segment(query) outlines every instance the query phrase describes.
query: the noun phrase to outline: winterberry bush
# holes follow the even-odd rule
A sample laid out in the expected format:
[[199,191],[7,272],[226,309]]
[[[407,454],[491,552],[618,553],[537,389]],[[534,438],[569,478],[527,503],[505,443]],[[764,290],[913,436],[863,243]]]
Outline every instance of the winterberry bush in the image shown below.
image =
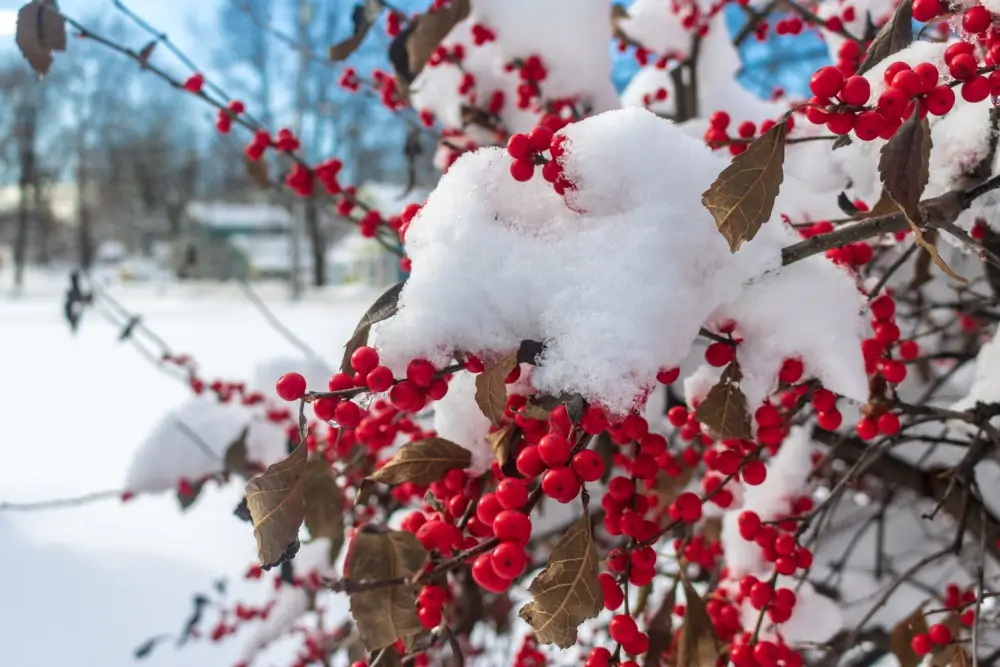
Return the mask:
[[[267,640],[301,631],[304,644],[295,664],[582,664],[588,667],[869,665],[890,654],[903,666],[989,664],[1000,658],[996,598],[1000,532],[995,489],[1000,429],[1000,266],[995,188],[999,187],[1000,3],[902,0],[739,2],[749,20],[736,37],[724,28],[725,3],[683,0],[437,0],[418,15],[372,0],[355,9],[355,33],[328,53],[345,89],[366,95],[437,135],[441,180],[425,202],[390,216],[359,202],[336,157],[310,165],[291,130],[261,127],[243,102],[222,98],[200,72],[177,79],[142,54],[107,42],[174,86],[218,109],[218,132],[247,131],[246,158],[252,164],[278,154],[287,170],[276,186],[321,199],[399,257],[408,277],[374,302],[347,343],[340,367],[316,385],[289,367],[250,384],[203,380],[191,359],[171,354],[219,437],[206,445],[225,455],[225,471],[163,456],[156,438],[136,456],[128,494],[175,488],[184,503],[208,480],[246,477],[246,498],[236,513],[251,523],[260,551],[248,579],[280,567],[277,598],[269,607],[225,610],[210,636],[220,641],[244,623],[260,623],[246,660]],[[819,31],[833,61],[810,76],[808,98],[759,100],[739,87],[736,43]],[[83,37],[102,40],[40,0],[22,9],[18,43],[38,71],[47,71],[66,23]],[[393,71],[362,72],[345,63],[370,31],[388,32]],[[620,96],[611,84],[611,48],[635,57],[640,70]],[[351,618],[335,627],[304,623],[335,595],[349,598]]]

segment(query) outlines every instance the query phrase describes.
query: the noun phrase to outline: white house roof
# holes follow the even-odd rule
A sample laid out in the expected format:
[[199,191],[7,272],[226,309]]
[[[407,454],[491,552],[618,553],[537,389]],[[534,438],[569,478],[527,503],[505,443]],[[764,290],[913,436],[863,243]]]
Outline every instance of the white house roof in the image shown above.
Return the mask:
[[188,216],[200,224],[215,229],[238,229],[253,228],[268,229],[289,227],[292,219],[290,214],[285,208],[275,205],[193,201],[189,203],[186,210]]

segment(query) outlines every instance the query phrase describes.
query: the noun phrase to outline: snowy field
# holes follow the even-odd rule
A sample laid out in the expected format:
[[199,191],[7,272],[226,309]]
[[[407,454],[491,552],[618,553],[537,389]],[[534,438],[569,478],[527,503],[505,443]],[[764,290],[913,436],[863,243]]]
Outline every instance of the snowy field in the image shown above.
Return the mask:
[[[123,506],[117,499],[55,510],[0,512],[0,646],[4,646],[4,666],[18,667],[120,667],[137,664],[131,652],[154,634],[178,634],[190,612],[193,593],[213,593],[213,582],[228,576],[227,601],[264,602],[272,592],[270,579],[249,583],[236,579],[256,560],[253,532],[231,514],[242,492],[238,481],[225,488],[209,486],[189,511],[182,515],[173,494],[139,497]],[[5,285],[0,301],[0,367],[5,379],[4,399],[8,413],[0,423],[0,441],[6,464],[0,468],[0,502],[29,502],[121,489],[132,453],[163,414],[192,396],[186,386],[153,367],[128,345],[118,342],[118,330],[94,312],[86,312],[78,335],[72,336],[61,312],[65,276],[32,276],[24,297],[11,299]],[[255,364],[277,356],[296,355],[296,350],[275,331],[235,286],[120,285],[109,291],[177,351],[192,354],[207,378],[249,380]],[[289,303],[284,285],[266,285],[259,292],[280,319],[322,356],[334,362],[358,319],[377,294],[363,288],[343,288],[309,296],[298,304]],[[170,642],[161,645],[142,664],[152,667],[228,667],[237,661],[250,628],[218,644],[200,639],[176,651]],[[255,664],[274,665],[294,649],[294,643],[274,647]],[[203,629],[214,623],[214,613],[208,611]]]

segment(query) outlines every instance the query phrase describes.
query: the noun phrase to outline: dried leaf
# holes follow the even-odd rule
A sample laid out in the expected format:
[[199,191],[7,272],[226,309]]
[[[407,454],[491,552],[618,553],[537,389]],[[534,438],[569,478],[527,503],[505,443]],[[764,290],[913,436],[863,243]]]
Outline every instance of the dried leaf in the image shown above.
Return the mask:
[[[351,583],[389,579],[409,579],[421,570],[428,557],[426,550],[413,534],[401,531],[391,531],[366,525],[358,531],[352,541],[345,566],[345,574]],[[396,640],[417,634],[423,629],[416,612],[416,592],[411,584],[404,583],[350,594],[351,612],[368,651],[374,651],[393,644]]]
[[643,661],[643,667],[658,667],[662,657],[671,646],[673,639],[673,629],[672,624],[675,601],[675,588],[671,588],[665,596],[660,606],[648,623],[647,630],[649,641],[649,646]]
[[66,51],[66,36],[65,21],[59,12],[55,0],[36,0],[20,8],[18,13],[15,40],[24,57],[35,72],[41,77],[48,73],[53,61],[52,51]]
[[898,206],[889,195],[884,188],[883,188],[876,203],[869,211],[865,213],[864,217],[869,218],[892,214],[900,210]]
[[487,365],[484,371],[477,376],[475,381],[476,387],[475,399],[482,412],[494,426],[499,426],[505,411],[507,399],[506,379],[517,365],[517,354],[509,354],[493,364]]
[[838,196],[837,200],[838,206],[843,213],[847,216],[852,217],[856,216],[861,211],[847,195],[845,191],[841,191]]
[[351,356],[358,348],[366,345],[371,326],[395,315],[398,309],[398,299],[406,280],[397,283],[384,292],[369,308],[358,323],[352,336],[345,346],[345,350],[341,365],[341,372],[353,374],[350,362]]
[[492,131],[497,131],[500,119],[496,115],[478,107],[462,104],[460,111],[460,126],[463,128],[473,125]]
[[712,215],[720,231],[729,243],[731,251],[735,253],[743,242],[753,239],[763,223],[769,219],[783,179],[783,165],[787,127],[786,122],[780,122],[752,142],[743,153],[734,157],[731,163],[702,196],[702,203]]
[[709,392],[696,411],[697,419],[712,430],[719,438],[734,438],[747,439],[751,437],[751,423],[746,399],[738,384],[740,376],[738,367],[734,361],[727,367],[719,381]]
[[596,617],[603,608],[603,596],[598,580],[598,558],[591,531],[590,517],[586,512],[571,526],[554,547],[545,568],[532,582],[529,589],[533,596],[533,600],[520,609],[519,616],[534,628],[536,638],[543,644],[555,644],[561,648],[567,648],[576,642],[578,626],[585,620]]
[[685,613],[679,643],[676,667],[715,667],[718,659],[718,646],[714,632],[713,624],[707,612],[706,605],[692,585],[682,569],[680,575],[685,594]]
[[134,650],[133,657],[137,659],[143,659],[148,657],[156,646],[159,643],[170,638],[170,635],[157,635],[149,639]]
[[878,167],[880,178],[886,192],[905,214],[913,227],[919,225],[921,221],[919,202],[929,179],[929,159],[932,146],[931,135],[927,119],[921,120],[918,113],[913,112],[881,150]]
[[912,651],[911,642],[915,635],[928,633],[928,626],[922,608],[918,608],[909,616],[895,625],[890,632],[889,640],[892,653],[898,660],[901,667],[916,667],[922,662],[922,658]]
[[352,15],[353,31],[350,37],[330,47],[329,54],[330,61],[338,62],[344,60],[360,47],[382,8],[381,2],[369,0],[363,4],[355,7]]
[[471,455],[470,451],[446,439],[434,437],[402,445],[389,462],[369,476],[370,480],[387,484],[399,484],[405,482],[411,482],[422,485],[441,480],[447,472],[453,469],[467,469],[471,464]]
[[263,159],[253,160],[247,158],[245,161],[246,172],[255,186],[262,189],[268,189],[270,185],[269,170],[267,161]]
[[313,460],[306,465],[304,488],[304,522],[312,539],[327,537],[331,543],[329,563],[333,564],[337,557],[345,541],[344,513],[344,494],[333,475],[330,466],[323,460]]
[[139,64],[142,69],[146,69],[148,65],[150,57],[155,49],[157,42],[154,40],[146,44],[139,52]]
[[229,446],[226,451],[224,457],[224,470],[229,473],[248,477],[253,466],[249,460],[247,451],[246,440],[249,430],[249,425],[241,433]]
[[297,550],[299,529],[303,521],[305,512],[304,491],[305,472],[307,464],[307,448],[303,442],[287,458],[268,467],[263,474],[249,481],[246,486],[246,501],[252,518],[260,563],[266,569],[273,567],[294,555]]
[[716,517],[712,516],[703,520],[699,533],[705,541],[709,544],[720,540],[722,533],[722,521],[721,517]]
[[876,64],[898,52],[911,44],[913,40],[912,15],[912,9],[911,0],[903,0],[897,8],[893,16],[881,29],[872,41],[858,70],[857,74],[863,74],[872,68]]
[[510,457],[510,447],[517,428],[516,424],[510,423],[504,425],[496,431],[491,432],[487,434],[486,438],[493,452],[498,465],[505,466]]
[[470,14],[470,0],[450,0],[449,4],[438,10],[426,12],[415,17],[393,41],[390,46],[390,60],[395,68],[398,80],[406,87],[419,75],[433,52],[456,24],[463,20]]
[[625,5],[613,4],[611,8],[611,20],[614,38],[626,44],[637,47],[641,46],[627,35],[620,26],[621,20],[631,18]]
[[851,144],[853,139],[848,135],[842,135],[835,139],[832,145],[831,150],[837,150],[841,148],[845,147]]

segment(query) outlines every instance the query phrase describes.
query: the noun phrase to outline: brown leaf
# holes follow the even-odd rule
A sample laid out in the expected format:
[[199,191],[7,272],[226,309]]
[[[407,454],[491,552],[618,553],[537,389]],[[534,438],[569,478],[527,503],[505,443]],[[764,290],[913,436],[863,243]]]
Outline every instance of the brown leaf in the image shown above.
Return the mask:
[[898,52],[912,43],[913,39],[911,0],[903,0],[897,8],[892,18],[884,25],[871,43],[857,73],[863,74],[872,68],[876,64]]
[[492,131],[497,131],[499,124],[499,119],[496,115],[478,107],[463,104],[460,109],[461,127],[464,128],[470,125],[474,125]]
[[735,156],[730,164],[702,196],[702,203],[712,215],[720,231],[729,243],[731,251],[735,253],[743,242],[753,239],[760,228],[770,217],[783,179],[783,165],[787,127],[783,120],[752,142],[742,154]]
[[734,438],[746,439],[751,437],[751,423],[746,399],[739,387],[738,381],[740,376],[738,367],[734,361],[724,371],[720,380],[709,392],[697,409],[696,414],[698,420],[709,428],[720,438]]
[[927,119],[920,120],[919,113],[915,111],[881,149],[878,167],[880,178],[886,192],[905,214],[912,226],[920,225],[921,221],[919,202],[929,179],[929,161],[932,145],[930,129]]
[[268,467],[262,475],[249,481],[246,486],[246,501],[251,516],[258,548],[258,554],[261,565],[265,568],[273,567],[289,557],[289,549],[297,547],[299,529],[303,521],[305,512],[304,491],[305,472],[307,464],[307,447],[303,442],[287,458]]
[[441,480],[447,472],[453,469],[467,469],[471,464],[471,453],[466,449],[446,439],[434,437],[402,445],[389,462],[369,476],[369,480],[389,484],[399,484],[405,482],[411,482],[422,485]]
[[266,189],[270,187],[269,170],[267,161],[265,159],[251,160],[247,157],[245,164],[247,174],[257,188]]
[[637,47],[642,46],[631,38],[623,31],[620,25],[621,21],[630,17],[626,7],[615,3],[611,8],[611,20],[614,38],[626,44]]
[[498,464],[502,467],[507,463],[510,455],[510,446],[517,428],[516,424],[508,423],[501,427],[499,430],[488,433],[486,437],[487,441],[490,445]]
[[398,79],[404,88],[409,86],[422,70],[433,52],[456,24],[463,20],[470,14],[470,0],[450,0],[449,4],[440,9],[416,16],[390,44],[389,55]]
[[889,640],[892,653],[898,660],[901,667],[916,667],[922,662],[922,658],[912,651],[911,642],[914,636],[920,634],[927,634],[928,627],[922,608],[917,609],[909,616],[895,625],[890,632]]
[[893,200],[884,188],[883,188],[876,203],[865,215],[866,218],[877,217],[894,213],[899,210],[899,206]]
[[[411,533],[377,528],[366,524],[357,532],[352,541],[345,566],[345,574],[352,583],[390,579],[409,579],[419,572],[428,558],[428,554],[418,539]],[[351,611],[367,650],[374,651],[393,644],[396,640],[417,634],[423,629],[416,612],[416,591],[408,582],[349,594]]]
[[64,51],[66,47],[66,37],[65,22],[58,10],[54,0],[36,0],[20,8],[18,13],[15,40],[24,57],[35,72],[41,77],[48,73],[53,61],[52,51]]
[[682,569],[680,575],[685,594],[685,613],[679,643],[676,667],[715,667],[718,659],[718,647],[712,622],[707,612],[706,605],[692,585]]
[[331,543],[329,563],[334,563],[345,541],[344,512],[344,497],[342,489],[337,483],[328,464],[323,459],[308,462],[306,468],[303,494],[305,503],[304,522],[312,539],[324,537],[329,539]]
[[139,64],[142,69],[146,69],[150,58],[158,42],[154,40],[146,44],[139,52]]
[[663,656],[670,647],[673,640],[673,629],[672,624],[675,601],[675,587],[671,588],[665,596],[660,606],[648,623],[647,632],[649,639],[649,646],[643,661],[643,667],[658,667]]
[[493,364],[487,365],[484,371],[477,376],[475,381],[476,387],[475,399],[482,412],[494,426],[499,426],[503,417],[507,400],[506,379],[517,365],[516,354],[509,354]]
[[533,595],[533,600],[520,609],[519,616],[534,628],[536,638],[543,644],[555,644],[561,648],[567,648],[576,642],[578,626],[586,619],[595,618],[603,608],[603,596],[598,579],[598,557],[591,531],[590,518],[586,510],[578,521],[571,526],[554,547],[545,567],[528,588]]
[[368,0],[363,4],[355,7],[352,15],[353,31],[350,37],[330,47],[329,52],[329,60],[337,62],[345,59],[358,49],[364,40],[382,8],[382,4],[376,0]]
[[341,371],[353,375],[353,371],[350,362],[352,353],[367,344],[369,332],[372,325],[390,318],[395,315],[398,310],[398,299],[406,280],[397,283],[384,292],[369,308],[358,323],[352,336],[345,346],[345,350],[341,365]]
[[245,478],[249,476],[254,467],[249,460],[246,443],[246,439],[250,427],[246,427],[236,439],[230,444],[225,453],[224,458],[224,469],[227,473],[239,475]]
[[721,539],[722,531],[722,521],[721,517],[709,517],[703,520],[699,533],[707,543],[717,542]]

